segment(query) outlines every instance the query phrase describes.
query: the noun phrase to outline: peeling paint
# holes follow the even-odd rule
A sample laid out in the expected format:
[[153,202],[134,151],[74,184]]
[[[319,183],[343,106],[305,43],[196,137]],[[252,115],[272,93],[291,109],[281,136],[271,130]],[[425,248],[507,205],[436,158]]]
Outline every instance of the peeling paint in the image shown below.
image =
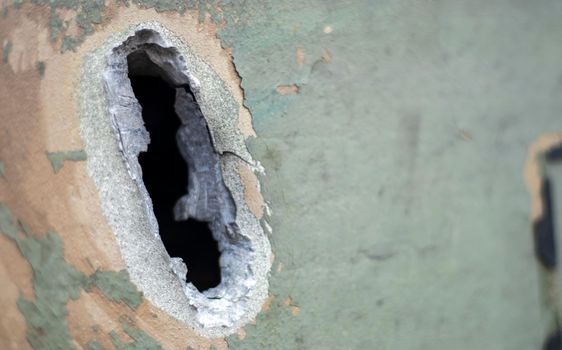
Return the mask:
[[87,159],[86,151],[82,150],[75,150],[77,151],[54,152],[47,152],[46,154],[49,161],[50,162],[54,172],[57,174],[62,167],[65,161],[83,161]]
[[276,90],[279,94],[284,95],[295,95],[299,93],[299,86],[295,84],[291,84],[293,85],[281,85],[277,86]]
[[[105,0],[32,0],[28,2],[33,5],[48,8],[50,15],[48,22],[50,37],[54,43],[61,38],[60,52],[75,51],[87,38],[95,32],[95,26],[112,19],[108,16],[103,16],[108,7]],[[200,23],[206,22],[207,14],[213,23],[220,23],[224,21],[223,8],[229,7],[236,8],[236,5],[218,0],[192,0],[188,1],[172,0],[117,0],[114,5],[128,7],[131,3],[145,9],[153,9],[159,12],[175,12],[183,15],[187,10],[198,11],[198,19]],[[69,29],[73,24],[80,28],[79,33],[75,34],[69,34]],[[76,13],[70,18],[61,18],[62,14],[70,11]],[[16,0],[13,5],[19,9],[23,4],[24,0]],[[8,7],[4,7],[4,16],[8,16]]]
[[9,41],[6,41],[3,47],[2,59],[4,63],[8,63],[10,54],[12,49],[13,45],[12,41],[8,40]]
[[[150,302],[177,319],[191,326],[203,336],[217,337],[235,333],[239,327],[255,317],[267,295],[267,278],[270,265],[270,244],[258,218],[254,215],[244,194],[258,190],[257,183],[243,183],[239,171],[241,165],[260,168],[249,153],[244,142],[244,137],[238,128],[239,105],[221,77],[174,34],[157,22],[139,23],[112,37],[86,58],[81,83],[81,133],[88,156],[88,171],[98,187],[103,209],[112,227],[132,280],[136,283]],[[178,270],[166,252],[160,239],[159,230],[149,194],[144,184],[137,158],[140,152],[146,148],[149,138],[126,72],[116,67],[128,66],[127,57],[141,48],[177,86],[188,84],[195,97],[210,136],[209,147],[213,148],[225,187],[232,196],[232,211],[224,204],[222,217],[227,221],[212,230],[220,251],[221,283],[215,288],[201,292],[173,271]],[[180,100],[176,98],[176,111],[193,105]],[[184,207],[174,213],[181,219],[185,218]],[[187,213],[197,219],[208,220],[197,213]],[[236,231],[222,233],[223,226],[227,231],[232,226]],[[178,113],[179,118],[185,118],[185,113]],[[249,170],[248,178],[256,176]],[[219,202],[227,203],[225,195]],[[134,71],[132,61],[129,72]]]
[[121,324],[123,330],[133,341],[129,343],[124,343],[115,331],[110,332],[109,335],[116,350],[155,350],[162,349],[161,345],[157,342],[151,337],[139,328],[130,327],[127,323],[123,322]]
[[88,342],[87,346],[89,350],[103,350],[103,349],[102,345],[98,342],[94,340],[89,342]]
[[[260,313],[241,342],[236,333],[229,340],[232,349],[337,348],[406,348],[419,344],[427,348],[481,347],[538,348],[536,334],[542,332],[545,318],[535,289],[536,269],[525,215],[528,203],[519,175],[527,143],[545,128],[559,129],[559,87],[560,66],[553,57],[559,57],[560,7],[552,2],[541,3],[476,1],[468,5],[451,2],[429,2],[419,6],[407,1],[360,2],[356,4],[314,1],[307,3],[250,0],[215,6],[213,1],[193,1],[197,13],[189,13],[201,22],[222,18],[218,36],[231,51],[245,91],[245,104],[251,112],[259,137],[248,141],[255,156],[271,171],[262,179],[265,198],[277,211],[271,222],[277,233],[272,238],[281,274],[273,273],[271,292],[278,296],[267,313]],[[403,130],[396,125],[402,114],[414,112],[423,116],[417,149],[408,149],[398,140]],[[346,260],[360,245],[368,248],[385,240],[403,252],[383,261],[366,259]],[[158,21],[177,20],[177,14],[117,10],[113,22],[132,24],[145,21],[148,14]],[[298,99],[276,93],[276,85],[293,83],[303,88]],[[297,318],[281,301],[285,295],[293,295],[303,309]],[[295,61],[295,46],[306,46],[306,59],[301,69]],[[405,171],[403,154],[412,154],[413,172]],[[416,185],[405,190],[402,180],[411,174]],[[409,215],[403,215],[401,201],[413,202]],[[419,256],[420,247],[433,245],[430,253]],[[17,38],[9,62],[15,61],[18,42]],[[475,135],[473,141],[460,131],[462,127]],[[74,60],[82,51],[65,53]],[[107,26],[91,42],[107,34]],[[440,328],[442,337],[431,336]]]
[[34,349],[73,349],[74,347],[71,341],[66,318],[67,313],[66,304],[70,299],[78,299],[81,288],[86,284],[86,278],[82,273],[66,263],[62,253],[62,241],[57,233],[50,231],[44,236],[32,236],[27,234],[23,237],[18,235],[18,229],[13,223],[10,211],[4,205],[0,204],[0,231],[15,242],[22,255],[26,258],[31,265],[33,272],[33,284],[35,291],[35,301],[27,300],[21,294],[17,302],[18,308],[24,316],[28,325],[27,338]]
[[527,159],[525,164],[524,175],[527,186],[532,199],[530,217],[531,221],[534,221],[541,217],[544,209],[541,197],[542,181],[544,174],[544,155],[550,150],[559,146],[562,142],[562,133],[548,133],[542,135],[529,147]]
[[304,65],[305,61],[305,52],[304,48],[300,47],[296,49],[296,60],[299,67],[301,67]]
[[[18,308],[25,318],[28,326],[27,339],[35,350],[76,349],[70,335],[67,319],[68,311],[66,306],[68,301],[78,299],[82,290],[92,292],[91,284],[95,286],[111,301],[122,301],[134,308],[140,304],[140,294],[129,280],[126,272],[98,271],[88,277],[65,261],[63,254],[63,243],[58,233],[50,230],[46,235],[35,235],[20,219],[23,235],[18,234],[18,229],[14,223],[11,212],[4,204],[0,203],[0,232],[10,239],[15,243],[23,257],[30,263],[33,273],[33,285],[35,292],[35,300],[29,300],[20,295],[17,302]],[[144,332],[126,325],[122,325],[125,332],[133,339],[133,343],[124,344],[115,340],[114,344],[119,349],[158,349],[160,345]],[[95,347],[95,343],[90,341],[90,348]]]
[[43,78],[45,74],[46,65],[45,62],[41,61],[38,61],[36,65],[37,70],[38,70],[40,77],[41,78]]
[[110,301],[123,302],[133,309],[136,309],[140,304],[142,300],[142,295],[130,281],[130,278],[127,270],[113,271],[100,271],[98,270],[89,278],[87,290],[90,291],[92,286],[97,287]]
[[[172,0],[132,0],[132,2],[145,8],[154,8],[157,12],[172,11],[177,12],[183,14],[187,9],[190,4],[193,9],[195,1],[189,2],[190,1]],[[124,0],[125,3],[128,7],[128,0]]]
[[560,282],[557,277],[559,260],[556,241],[560,237],[556,237],[555,226],[555,217],[553,210],[551,180],[547,174],[547,165],[548,159],[552,152],[559,150],[562,145],[562,133],[547,133],[541,135],[529,148],[524,170],[524,176],[531,199],[531,209],[529,217],[532,224],[532,229],[535,257],[544,269],[541,282],[546,300],[545,304],[552,314],[553,320],[551,327],[558,335],[560,331],[559,321],[561,309],[559,298],[560,290]]
[[0,177],[5,177],[5,163],[2,161],[0,161]]

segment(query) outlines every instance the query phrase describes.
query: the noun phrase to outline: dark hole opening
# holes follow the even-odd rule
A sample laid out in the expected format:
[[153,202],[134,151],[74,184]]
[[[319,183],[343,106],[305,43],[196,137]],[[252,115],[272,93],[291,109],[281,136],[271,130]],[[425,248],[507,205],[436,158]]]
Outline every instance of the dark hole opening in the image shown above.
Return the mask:
[[[560,218],[557,206],[560,204],[556,202],[555,197],[560,194],[559,189],[560,184],[555,181],[560,178],[553,173],[559,168],[562,157],[562,145],[550,149],[546,152],[544,162],[545,160],[544,171],[541,187],[541,197],[543,208],[542,215],[533,223],[533,227],[535,244],[535,251],[538,259],[546,268],[555,269],[560,258],[556,243],[561,237],[557,227]],[[550,171],[548,169],[552,166],[559,165]]]
[[176,142],[176,132],[182,123],[174,111],[175,95],[175,89],[162,79],[149,76],[130,74],[129,77],[134,93],[142,108],[142,115],[151,140],[147,152],[140,153],[139,160],[143,174],[143,181],[152,200],[154,213],[158,222],[160,235],[168,253],[172,257],[181,257],[188,267],[187,281],[192,283],[200,292],[217,286],[221,280],[219,261],[220,254],[216,240],[214,239],[207,223],[190,219],[186,221],[175,221],[173,211],[174,205],[179,198],[186,193],[189,174],[186,163],[181,155]]

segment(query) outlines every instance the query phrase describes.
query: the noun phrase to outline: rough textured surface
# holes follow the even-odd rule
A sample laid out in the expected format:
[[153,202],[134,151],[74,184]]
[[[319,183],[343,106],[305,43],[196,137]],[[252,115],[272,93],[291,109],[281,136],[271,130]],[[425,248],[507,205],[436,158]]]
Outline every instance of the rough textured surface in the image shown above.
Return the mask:
[[[236,25],[224,27],[220,35],[225,45],[233,48],[234,59],[259,138],[252,140],[250,150],[269,172],[262,179],[263,192],[272,209],[274,263],[271,281],[272,304],[242,336],[229,338],[230,348],[376,349],[467,349],[482,348],[515,349],[540,348],[553,326],[552,308],[545,302],[545,284],[533,252],[529,197],[522,175],[528,148],[540,134],[561,130],[560,65],[562,24],[559,20],[562,9],[559,2],[488,1],[376,1],[332,2],[253,1],[244,3],[248,14]],[[298,84],[300,93],[286,96],[275,92],[278,85]],[[301,311],[296,317],[283,302],[288,295]],[[297,48],[304,48],[304,65],[298,66]],[[328,62],[322,57],[328,51],[332,59]]]
[[[92,286],[99,288],[106,297],[112,301],[124,301],[134,309],[138,308],[140,301],[140,294],[130,280],[126,271],[115,272],[109,271],[99,271],[88,277],[64,260],[62,242],[57,232],[49,231],[45,237],[38,237],[23,223],[19,221],[20,229],[16,226],[10,211],[4,204],[0,202],[0,234],[4,234],[16,244],[21,253],[30,264],[33,271],[33,282],[35,294],[34,300],[29,300],[22,296],[18,298],[17,306],[27,320],[27,339],[33,348],[38,350],[77,349],[70,336],[67,320],[68,311],[66,305],[70,299],[78,299],[81,289],[90,290]],[[114,331],[110,334],[114,341],[115,346],[119,349],[156,349],[161,348],[155,340],[141,330],[132,328],[124,323],[123,329],[134,341],[124,345],[116,336]]]
[[[241,133],[236,124],[238,107],[230,92],[224,88],[224,83],[216,73],[190,51],[188,47],[157,23],[143,23],[115,36],[87,57],[81,84],[82,135],[89,158],[90,172],[99,189],[103,208],[113,228],[132,279],[140,288],[148,299],[174,317],[190,325],[202,334],[215,337],[234,333],[243,325],[255,317],[267,295],[267,275],[270,265],[270,247],[256,216],[249,211],[243,196],[244,190],[236,169],[243,162],[254,163],[245,147]],[[128,73],[160,76],[177,88],[175,109],[182,123],[177,135],[178,146],[189,167],[189,182],[186,196],[179,199],[174,210],[177,220],[185,220],[190,217],[208,222],[220,249],[221,283],[217,287],[201,293],[190,283],[185,284],[184,269],[180,260],[169,258],[160,239],[150,197],[142,181],[142,170],[137,160],[139,153],[146,150],[150,139],[142,118],[140,105],[137,101],[128,78]],[[197,98],[201,111],[194,102],[193,98]],[[190,86],[190,93],[183,87]]]
[[125,269],[120,271],[97,271],[89,277],[87,288],[97,287],[109,300],[117,302],[123,302],[133,309],[137,309],[142,300],[142,295],[134,285],[130,281],[129,274]]
[[[77,46],[61,55],[62,36],[73,34],[77,11],[68,13],[70,27],[62,29],[56,42],[49,43],[51,2],[38,8],[25,1],[20,7],[6,6],[0,24],[2,43],[13,42],[7,63],[0,63],[0,75],[10,85],[0,84],[0,120],[9,120],[9,135],[0,129],[0,159],[6,163],[5,179],[0,179],[0,194],[24,215],[45,226],[59,227],[67,252],[78,251],[96,264],[123,267],[110,251],[115,247],[111,228],[106,226],[83,162],[68,165],[54,177],[44,151],[80,149],[74,94],[84,54],[100,45],[109,35],[150,20],[159,21],[190,43],[217,71],[230,72],[231,66],[223,65],[214,33],[218,30],[222,45],[232,53],[258,137],[248,141],[253,155],[268,171],[261,179],[262,194],[272,207],[271,226],[275,229],[270,238],[275,255],[269,296],[257,320],[227,339],[231,349],[408,349],[540,349],[560,313],[546,296],[553,291],[533,253],[532,222],[540,213],[535,185],[528,194],[522,173],[528,151],[542,133],[561,131],[562,5],[554,0],[443,1],[384,0],[334,1],[189,1],[182,16],[170,1],[152,1],[140,10],[133,1],[127,7],[106,2],[102,23]],[[14,307],[19,291],[32,295],[31,274],[23,265],[17,273],[0,268],[4,283],[2,305],[11,322],[0,324],[2,334],[11,334],[16,349],[25,348],[25,321]],[[153,308],[159,319],[140,312],[151,335],[170,348],[209,348],[210,344],[190,341],[197,336]],[[80,309],[80,323],[90,324],[95,320],[82,319],[89,311],[102,309],[108,326],[121,330],[119,314],[108,312],[101,302],[88,304],[87,294],[76,301],[76,306],[90,305],[90,309]],[[0,266],[20,267],[19,257],[1,240]],[[78,343],[87,345],[91,334],[68,322]],[[37,59],[46,62],[45,78],[40,81],[36,69]],[[69,253],[66,259],[86,270],[81,260]],[[232,89],[240,82],[235,75],[226,84]],[[0,343],[8,350],[11,345],[1,336]],[[158,13],[165,5],[173,11]]]

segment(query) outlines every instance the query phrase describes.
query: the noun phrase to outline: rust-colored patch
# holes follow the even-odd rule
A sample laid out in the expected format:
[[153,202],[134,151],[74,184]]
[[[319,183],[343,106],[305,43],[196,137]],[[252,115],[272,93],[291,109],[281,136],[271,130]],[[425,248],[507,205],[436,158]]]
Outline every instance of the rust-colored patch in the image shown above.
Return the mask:
[[297,306],[291,306],[290,309],[291,309],[291,313],[295,316],[298,316],[296,315],[300,314],[300,308]]
[[264,199],[260,191],[258,179],[251,169],[245,164],[240,164],[238,168],[241,180],[244,186],[244,194],[246,202],[249,208],[254,215],[259,219],[263,218],[265,204]]
[[288,297],[284,299],[283,304],[288,307],[293,315],[296,316],[300,313],[301,310],[300,309],[298,306],[294,305],[292,298],[289,295]]
[[331,63],[332,59],[332,53],[328,50],[326,49],[325,48],[321,57],[322,61],[325,63]]
[[261,312],[267,312],[271,309],[271,305],[275,297],[274,295],[270,294],[262,306]]
[[242,341],[243,340],[246,338],[246,332],[244,328],[240,328],[240,330],[238,332],[238,339]]
[[294,95],[298,94],[300,89],[299,88],[296,84],[292,84],[290,85],[281,85],[277,86],[276,90],[279,94],[284,95]]
[[463,140],[467,141],[471,141],[473,138],[473,137],[472,133],[466,130],[462,129],[460,130],[459,131],[459,135]]
[[544,209],[541,197],[542,183],[541,162],[541,158],[545,152],[562,144],[562,133],[548,133],[540,136],[529,148],[528,155],[524,170],[524,175],[529,192],[531,196],[531,210],[530,217],[531,221],[534,221],[541,217]]
[[302,67],[305,63],[305,52],[304,48],[300,47],[296,49],[296,60],[299,67]]

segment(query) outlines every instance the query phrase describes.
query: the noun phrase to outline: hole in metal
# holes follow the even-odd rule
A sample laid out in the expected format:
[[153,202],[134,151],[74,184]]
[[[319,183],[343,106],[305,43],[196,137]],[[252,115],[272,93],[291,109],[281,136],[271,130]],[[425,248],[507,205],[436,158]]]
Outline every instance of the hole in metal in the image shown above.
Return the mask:
[[[81,131],[88,156],[88,169],[98,189],[104,214],[111,226],[132,280],[150,302],[173,317],[190,325],[199,333],[208,337],[221,337],[231,334],[256,317],[268,295],[268,275],[272,259],[271,248],[264,229],[272,232],[264,217],[251,209],[246,201],[248,190],[260,192],[251,179],[243,178],[241,171],[263,172],[263,168],[251,158],[239,128],[240,105],[221,77],[174,34],[156,22],[139,24],[113,36],[97,49],[86,55],[82,73],[80,103]],[[214,280],[196,275],[198,258],[184,255],[187,249],[194,249],[206,259],[205,268],[215,268]],[[205,238],[210,245],[215,244],[219,248],[205,251],[199,245],[175,241],[179,238]],[[151,107],[171,124],[161,128],[146,114]],[[180,225],[190,225],[185,230],[199,233],[172,234]],[[143,88],[155,95],[145,100],[140,92]],[[158,140],[160,131],[167,135],[162,145]],[[159,146],[170,151],[158,151]],[[171,164],[180,164],[172,169]]]
[[[194,285],[200,292],[218,286],[221,280],[219,261],[220,254],[217,242],[213,237],[208,223],[190,218],[186,221],[176,221],[174,217],[174,206],[177,200],[184,195],[188,186],[188,167],[180,152],[176,139],[176,133],[182,124],[174,109],[176,90],[161,78],[143,75],[143,71],[136,71],[134,75],[128,74],[135,95],[141,106],[144,123],[150,137],[150,141],[147,151],[139,153],[139,161],[142,171],[143,181],[152,200],[153,210],[158,223],[160,236],[170,257],[182,258],[187,267],[187,273],[186,280]],[[156,71],[155,67],[148,67],[148,72]]]

